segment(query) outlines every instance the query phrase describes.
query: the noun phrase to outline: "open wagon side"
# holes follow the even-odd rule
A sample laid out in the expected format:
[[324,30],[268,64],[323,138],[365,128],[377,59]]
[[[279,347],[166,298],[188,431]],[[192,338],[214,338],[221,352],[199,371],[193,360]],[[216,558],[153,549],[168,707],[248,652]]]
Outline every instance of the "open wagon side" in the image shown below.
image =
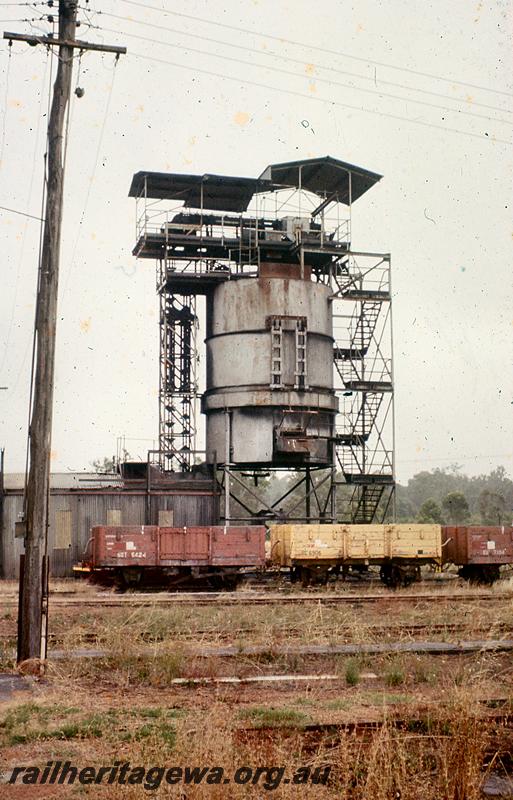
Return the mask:
[[265,564],[265,528],[261,526],[206,526],[186,527],[132,526],[94,526],[91,532],[91,538],[82,562],[74,567],[77,574],[88,575],[93,581],[119,588],[154,586],[185,588],[190,585],[214,589],[235,588],[241,578],[243,568],[263,568]]

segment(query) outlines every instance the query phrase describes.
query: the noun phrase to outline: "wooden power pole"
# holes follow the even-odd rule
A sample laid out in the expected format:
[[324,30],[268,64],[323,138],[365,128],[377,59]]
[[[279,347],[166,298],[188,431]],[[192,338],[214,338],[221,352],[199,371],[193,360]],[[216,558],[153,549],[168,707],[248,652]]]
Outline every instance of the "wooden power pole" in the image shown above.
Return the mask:
[[4,39],[24,41],[30,44],[58,45],[58,65],[48,126],[47,153],[47,189],[43,239],[36,300],[36,340],[33,402],[29,432],[30,442],[30,463],[27,487],[26,514],[25,552],[23,569],[20,573],[20,597],[18,631],[18,661],[46,658],[46,587],[48,576],[46,552],[47,548],[48,508],[50,489],[50,456],[52,425],[56,324],[64,177],[64,131],[66,112],[70,98],[74,51],[97,50],[119,54],[126,53],[126,48],[92,44],[75,40],[77,20],[77,0],[59,0],[59,38],[27,35],[4,32]]

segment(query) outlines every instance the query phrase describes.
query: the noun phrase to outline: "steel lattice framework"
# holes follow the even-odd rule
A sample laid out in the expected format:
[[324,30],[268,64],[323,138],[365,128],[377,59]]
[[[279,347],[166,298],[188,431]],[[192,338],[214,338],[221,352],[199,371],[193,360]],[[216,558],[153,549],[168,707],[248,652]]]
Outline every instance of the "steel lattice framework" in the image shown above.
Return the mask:
[[157,288],[160,304],[160,364],[159,387],[159,448],[161,468],[167,472],[189,471],[193,464],[196,450],[198,385],[197,378],[197,343],[198,319],[196,313],[196,299],[194,295],[178,295],[168,291],[166,276],[170,266],[164,262],[159,262],[159,278]]

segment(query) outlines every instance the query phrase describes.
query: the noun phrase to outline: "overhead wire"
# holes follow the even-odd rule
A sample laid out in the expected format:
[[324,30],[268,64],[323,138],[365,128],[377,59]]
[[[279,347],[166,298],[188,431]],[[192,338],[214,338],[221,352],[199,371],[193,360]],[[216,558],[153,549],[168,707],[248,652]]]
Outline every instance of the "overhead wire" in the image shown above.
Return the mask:
[[[480,134],[410,118],[391,113],[353,105],[330,99],[318,97],[313,94],[309,94],[242,78],[238,76],[224,74],[201,68],[195,65],[193,69],[195,73],[199,73],[235,82],[239,84],[251,85],[269,91],[278,92],[328,105],[340,107],[364,113],[378,116],[442,131],[448,133],[453,133],[491,142],[512,145],[511,141],[492,136],[487,133]],[[186,65],[135,52],[130,50],[129,57],[131,56],[177,68],[190,72],[192,68]]]
[[74,267],[77,248],[82,234],[83,224],[87,210],[94,178],[96,171],[110,106],[119,56],[116,56],[112,70],[111,80],[110,84],[101,127],[97,145],[93,168],[90,176],[89,183],[78,227],[77,235],[74,244],[70,261],[70,265],[67,274],[64,285],[63,296],[65,296]]
[[41,218],[31,214],[0,205],[0,209],[6,211],[32,219],[39,221],[43,220]]
[[[20,274],[25,250],[27,222],[26,220],[22,233],[22,237],[20,253],[17,266],[14,291],[11,311],[6,338],[5,337],[4,353],[0,367],[0,371],[4,368],[9,351],[9,346],[13,329],[15,312],[18,293]],[[30,199],[32,194],[36,165],[36,159],[39,142],[39,135],[42,116],[42,107],[46,77],[48,66],[48,50],[41,85],[41,93],[38,110],[31,172],[28,192],[27,197],[27,205],[30,205]],[[24,214],[25,217],[32,217],[32,215]],[[23,359],[19,374],[21,374],[21,369],[24,361]],[[34,216],[33,219],[39,219]],[[15,385],[17,386],[17,380]]]
[[[101,10],[95,13],[99,15],[110,17],[121,21],[134,23],[164,31],[208,42],[213,44],[254,53],[260,56],[275,58],[284,61],[305,66],[305,60],[291,57],[280,53],[271,52],[267,50],[264,51],[198,34],[180,30],[134,18],[127,19],[126,17]],[[441,98],[452,102],[469,104],[469,102],[453,96],[387,80],[380,79],[379,84],[399,88],[409,91]],[[377,84],[375,78],[351,72],[327,65],[311,62],[307,66],[313,69],[318,69],[345,75],[361,80]],[[506,109],[472,100],[470,105],[513,115],[513,109]],[[375,90],[367,90],[360,87],[352,87],[347,87],[377,94],[384,94]],[[109,32],[120,33],[124,35],[134,36],[123,31],[109,29]],[[317,76],[311,74],[310,78],[320,80]],[[463,113],[480,116],[467,111]],[[394,95],[382,95],[385,96],[394,97]],[[214,55],[221,56],[220,52]],[[400,99],[411,99],[401,97]],[[346,87],[346,84],[339,84]],[[444,106],[437,106],[444,109]],[[413,100],[413,102],[422,102]]]
[[[477,113],[438,105],[427,101],[405,97],[375,90],[352,86],[346,83],[316,76],[301,75],[295,72],[278,67],[258,64],[252,62],[218,53],[211,53],[187,45],[185,49],[192,53],[214,57],[248,66],[266,69],[292,77],[308,79],[313,82],[317,82],[349,89],[353,91],[366,93],[385,98],[398,100],[404,102],[418,104],[427,107],[445,111],[445,112],[474,117],[513,126],[513,120],[507,120]],[[138,35],[121,30],[116,30],[103,27],[105,31],[152,43],[169,47],[175,47],[172,43]]]
[[244,33],[277,41],[281,44],[289,44],[311,50],[315,50],[339,57],[344,57],[349,59],[390,69],[398,70],[418,76],[430,78],[452,84],[457,84],[468,87],[506,96],[513,97],[513,93],[438,75],[417,70],[400,65],[396,65],[350,54],[317,46],[307,43],[288,39],[284,37],[260,32],[197,16],[150,5],[132,0],[122,0],[122,2],[148,10],[153,10],[157,12],[185,18],[197,23],[201,22],[234,31],[238,33]]
[[8,59],[6,73],[6,81],[4,99],[4,103],[2,125],[2,134],[0,146],[0,170],[2,170],[5,145],[6,130],[6,126],[8,103],[9,84],[10,68],[12,56],[12,43],[9,47]]

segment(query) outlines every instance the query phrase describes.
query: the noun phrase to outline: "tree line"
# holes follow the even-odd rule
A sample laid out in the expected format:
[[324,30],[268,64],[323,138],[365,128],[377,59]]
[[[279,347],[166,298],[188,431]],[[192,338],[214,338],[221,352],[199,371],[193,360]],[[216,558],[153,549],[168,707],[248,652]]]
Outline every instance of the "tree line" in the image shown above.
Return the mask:
[[[447,468],[436,468],[430,471],[422,471],[416,474],[405,484],[397,484],[395,500],[396,521],[404,523],[468,524],[479,525],[511,525],[513,521],[513,481],[508,476],[504,467],[499,466],[488,474],[469,476],[463,473],[458,465],[452,465]],[[270,503],[284,494],[300,477],[299,472],[285,477],[269,477],[260,482],[260,491],[265,502]],[[343,475],[338,475],[337,480],[337,519],[346,520],[351,519],[350,504],[352,487],[344,484]],[[289,495],[280,507],[286,513],[295,506],[304,489],[301,488]],[[327,486],[322,486],[317,493],[322,502],[326,495]],[[386,518],[389,522],[393,519],[393,509],[389,507]],[[250,505],[254,504],[249,495],[243,498]],[[385,508],[380,508],[376,517],[381,518]],[[293,516],[299,516],[302,509]]]
[[457,464],[445,469],[436,468],[431,471],[422,471],[413,476],[406,485],[398,485],[396,491],[396,509],[398,521],[405,522],[415,521],[424,523],[503,525],[511,525],[513,518],[513,481],[508,477],[504,467],[500,466],[489,473],[477,476],[470,476],[463,474]]

